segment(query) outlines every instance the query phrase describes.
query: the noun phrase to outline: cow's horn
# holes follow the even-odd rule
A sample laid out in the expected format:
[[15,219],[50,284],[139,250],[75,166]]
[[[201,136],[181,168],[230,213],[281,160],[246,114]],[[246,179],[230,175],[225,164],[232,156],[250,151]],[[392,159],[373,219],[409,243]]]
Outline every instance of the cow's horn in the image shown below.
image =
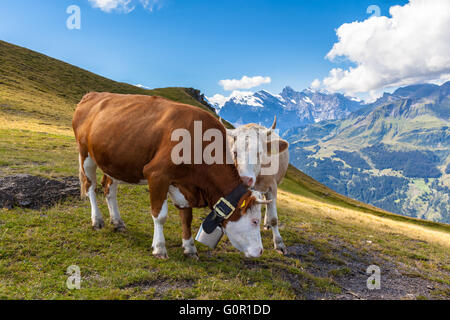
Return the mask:
[[269,134],[273,132],[273,131],[276,127],[277,123],[277,116],[275,116],[274,119],[274,121],[271,127],[268,131]]
[[258,204],[268,204],[272,202],[274,200],[265,200],[257,198],[256,197],[256,201],[254,201]]

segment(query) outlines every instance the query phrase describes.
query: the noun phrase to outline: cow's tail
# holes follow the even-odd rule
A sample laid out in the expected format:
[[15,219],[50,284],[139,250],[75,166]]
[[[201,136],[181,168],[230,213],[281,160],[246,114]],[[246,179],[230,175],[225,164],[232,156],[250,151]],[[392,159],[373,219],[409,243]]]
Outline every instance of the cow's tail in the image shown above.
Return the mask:
[[84,173],[83,166],[83,160],[81,154],[79,154],[79,173],[80,191],[80,196],[82,199],[86,198],[86,193],[87,195],[86,188],[86,183],[87,179]]

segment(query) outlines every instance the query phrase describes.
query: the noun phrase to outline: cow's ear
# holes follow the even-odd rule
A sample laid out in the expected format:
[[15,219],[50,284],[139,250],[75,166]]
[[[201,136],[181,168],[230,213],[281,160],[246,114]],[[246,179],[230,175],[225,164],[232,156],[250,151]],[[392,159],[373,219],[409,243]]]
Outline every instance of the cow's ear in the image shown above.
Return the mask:
[[[267,153],[270,157],[270,155],[280,153],[284,151],[289,147],[289,143],[287,141],[280,139],[276,140],[268,141],[267,144]],[[278,150],[277,150],[276,146],[278,143]]]
[[241,214],[245,214],[248,209],[249,208],[255,203],[256,199],[256,197],[251,195],[249,192],[250,196],[244,197],[238,204],[238,205],[239,210],[240,208]]

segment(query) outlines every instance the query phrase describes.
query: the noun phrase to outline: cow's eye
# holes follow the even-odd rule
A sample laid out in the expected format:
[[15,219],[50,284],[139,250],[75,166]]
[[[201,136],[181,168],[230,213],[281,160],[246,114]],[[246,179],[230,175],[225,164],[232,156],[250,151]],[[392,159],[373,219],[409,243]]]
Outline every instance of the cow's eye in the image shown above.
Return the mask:
[[252,223],[254,226],[258,226],[259,224],[259,219],[254,219],[253,218]]

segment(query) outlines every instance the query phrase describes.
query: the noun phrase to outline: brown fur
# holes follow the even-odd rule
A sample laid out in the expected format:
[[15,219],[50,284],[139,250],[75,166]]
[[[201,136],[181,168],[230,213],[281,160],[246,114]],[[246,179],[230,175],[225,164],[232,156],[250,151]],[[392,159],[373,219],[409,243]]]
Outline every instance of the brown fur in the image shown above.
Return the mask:
[[[196,107],[170,101],[161,97],[137,95],[126,95],[107,93],[88,93],[78,105],[73,118],[73,126],[81,157],[83,161],[90,155],[100,169],[109,176],[122,181],[134,184],[147,179],[150,192],[152,214],[157,217],[166,198],[170,184],[178,187],[189,203],[191,207],[212,207],[220,198],[228,194],[241,183],[236,167],[230,164],[189,164],[175,165],[171,160],[171,149],[180,142],[171,141],[172,130],[180,128],[188,129],[193,138],[194,121],[202,121],[203,133],[210,128],[221,130],[223,137],[224,155],[229,153],[225,128],[213,115]],[[243,213],[241,209],[236,211],[229,220],[238,220]],[[90,181],[82,183],[86,191]],[[203,142],[204,149],[210,142]],[[109,186],[106,178],[105,185]]]
[[113,182],[113,180],[109,177],[105,175],[103,175],[102,182],[101,182],[104,192],[104,193],[106,197],[109,193],[109,190],[111,185]]

